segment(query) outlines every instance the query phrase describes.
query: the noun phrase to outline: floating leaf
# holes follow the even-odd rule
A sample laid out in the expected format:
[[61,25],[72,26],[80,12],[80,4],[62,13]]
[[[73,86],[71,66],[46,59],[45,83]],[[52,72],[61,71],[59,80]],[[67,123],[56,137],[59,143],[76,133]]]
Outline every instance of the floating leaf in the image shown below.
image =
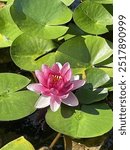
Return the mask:
[[77,90],[76,95],[78,99],[81,104],[89,104],[100,101],[107,97],[108,93],[108,89],[106,88],[99,88],[95,89],[91,88],[93,89],[89,88],[86,84],[86,87],[80,88],[81,89]]
[[68,6],[72,4],[74,1],[75,0],[61,0],[64,4]]
[[46,64],[51,65],[55,62],[55,54],[53,53],[47,53],[51,51],[51,50],[55,48],[55,44],[50,40],[46,40],[43,38],[36,36],[29,36],[25,34],[23,34],[17,38],[13,43],[11,47],[11,56],[16,65],[23,69],[27,70],[32,71],[39,69],[40,69],[42,64]]
[[103,85],[103,87],[108,88],[109,91],[112,91],[113,89],[113,68],[99,68],[104,71],[109,75],[110,79],[107,83]]
[[0,34],[0,48],[2,48],[7,47],[11,45],[12,41],[8,40],[4,35]]
[[101,86],[108,82],[110,79],[109,75],[104,72],[103,70],[96,68],[91,68],[93,69],[88,69],[86,72],[87,79],[87,83],[88,83],[92,84],[93,88],[96,88]]
[[9,4],[4,7],[5,8],[0,9],[0,47],[9,47],[15,38],[19,36],[21,33],[21,32],[16,25],[12,19],[10,13],[10,8],[11,4]]
[[111,67],[109,68],[113,67],[113,57],[109,57],[109,58],[100,63],[95,65],[95,66],[100,67]]
[[104,4],[112,4],[113,2],[113,0],[82,0],[85,1],[89,1],[97,3],[101,4],[99,3]]
[[105,39],[98,36],[90,36],[92,35],[88,36],[90,35],[84,37],[87,37],[85,38],[85,42],[90,54],[91,58],[91,64],[93,64],[93,65],[101,62],[107,59],[111,56],[113,52],[109,45],[108,44]]
[[77,36],[86,35],[86,33],[82,31],[82,30],[73,23],[71,23],[68,25],[69,29],[66,34],[65,33],[64,39],[67,40],[73,37]]
[[27,0],[29,1],[23,0],[15,0],[14,3],[11,8],[11,13],[13,18],[15,22],[22,31],[32,35],[40,35],[46,39],[54,39],[59,37],[66,33],[66,32],[68,29],[68,27],[62,25],[70,21],[72,17],[72,13],[70,9],[60,0],[37,0],[39,1],[33,0]]
[[19,119],[28,115],[35,111],[34,105],[37,100],[38,96],[38,95],[32,92],[25,90],[27,91],[18,91],[20,90],[27,85],[30,81],[29,79],[23,76],[15,74],[9,73],[1,73],[0,76],[0,112],[0,120],[2,121],[6,121]]
[[102,34],[108,32],[108,30],[106,26],[108,25],[112,25],[112,17],[110,13],[100,4],[96,3],[94,3],[91,1],[86,1],[82,3],[75,9],[73,16],[74,21],[76,24],[78,26],[84,31],[91,34]]
[[56,53],[56,61],[63,63],[68,62],[70,63],[72,68],[85,68],[88,64],[90,60],[90,56],[87,48],[84,41],[84,38],[80,37],[74,37],[76,38],[72,38],[62,44],[58,49]]
[[20,137],[20,138],[14,140],[10,142],[0,149],[1,150],[35,150],[31,143],[27,141],[24,137]]
[[83,105],[82,104],[81,109],[69,107],[63,105],[57,112],[53,112],[49,109],[46,115],[46,119],[47,123],[50,127],[56,131],[72,137],[77,138],[87,138],[94,137],[102,135],[107,132],[112,128],[112,112],[110,108],[104,103],[98,103],[96,104],[87,105]]

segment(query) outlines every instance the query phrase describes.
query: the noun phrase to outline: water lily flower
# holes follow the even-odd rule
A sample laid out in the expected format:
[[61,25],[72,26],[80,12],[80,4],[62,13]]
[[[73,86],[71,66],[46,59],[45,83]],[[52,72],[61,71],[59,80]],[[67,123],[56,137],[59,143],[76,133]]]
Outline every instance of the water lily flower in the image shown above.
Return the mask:
[[35,73],[36,76],[39,82],[40,83],[37,83],[29,84],[27,87],[28,90],[34,91],[41,94],[41,95],[35,105],[36,108],[44,108],[50,105],[51,110],[55,112],[56,111],[57,111],[61,104],[61,102],[67,105],[72,106],[77,106],[79,103],[77,98],[72,92],[72,91],[77,89],[84,85],[85,84],[85,80],[79,80],[79,75],[74,76],[72,75],[72,71],[69,63],[65,63],[62,67],[61,63],[58,62],[51,67],[51,68],[46,65],[42,65],[42,69],[40,70],[36,70]]

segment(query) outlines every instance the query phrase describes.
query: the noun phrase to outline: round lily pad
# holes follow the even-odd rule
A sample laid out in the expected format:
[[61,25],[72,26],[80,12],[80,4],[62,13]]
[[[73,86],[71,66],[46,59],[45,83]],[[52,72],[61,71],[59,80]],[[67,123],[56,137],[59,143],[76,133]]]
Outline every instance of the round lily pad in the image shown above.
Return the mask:
[[58,49],[56,53],[56,61],[63,63],[68,62],[70,63],[72,68],[85,68],[88,64],[90,61],[90,57],[89,52],[84,41],[85,41],[85,39],[81,37],[75,37],[73,38],[72,38],[63,43]]
[[61,0],[64,4],[68,6],[72,4],[74,1],[75,0]]
[[97,102],[105,99],[108,95],[108,89],[106,88],[96,88],[98,89],[89,88],[89,85],[85,84],[87,85],[85,86],[84,87],[79,89],[79,90],[76,91],[76,95],[78,99],[81,104],[89,104]]
[[22,33],[14,22],[10,14],[10,8],[11,4],[9,4],[5,6],[1,9],[0,10],[0,45],[1,49],[3,47],[8,47],[12,44],[13,40],[17,37]]
[[34,106],[37,100],[39,95],[33,92],[27,91],[29,90],[19,91],[24,87],[31,81],[27,78],[23,76],[15,74],[9,73],[0,73],[0,84],[1,82],[0,91],[0,120],[2,121],[6,121],[19,119],[24,117],[34,112],[35,110]]
[[[27,32],[28,34],[35,35],[39,34],[40,35],[46,39],[54,39],[59,37],[66,33],[66,32],[68,29],[68,27],[64,26],[64,24],[70,21],[72,17],[72,13],[70,9],[60,0],[37,0],[39,1],[33,0],[27,0],[29,1],[23,0],[15,0],[11,8],[11,13],[13,18],[15,22],[18,26],[23,32]],[[66,2],[68,1],[63,1]]]
[[32,144],[23,137],[19,137],[21,138],[18,138],[10,142],[0,149],[3,150],[35,150]]
[[79,5],[75,10],[73,14],[73,17],[74,21],[76,24],[78,26],[84,31],[91,34],[102,34],[108,32],[107,25],[112,25],[112,18],[111,14],[107,11],[103,5],[96,3],[95,3],[91,1],[85,1]]
[[12,59],[16,65],[25,70],[33,71],[41,68],[42,64],[46,64],[51,65],[55,62],[55,56],[54,52],[52,53],[49,52],[55,48],[55,43],[50,40],[46,40],[43,38],[36,36],[29,36],[25,34],[22,34],[14,41],[11,47],[11,55]]
[[89,1],[102,4],[112,4],[113,2],[113,0],[82,0],[85,1]]
[[109,81],[110,79],[109,75],[104,71],[100,69],[96,68],[92,68],[87,70],[86,69],[87,83],[88,83],[92,85],[94,87],[92,88],[97,88],[103,85]]
[[[89,36],[85,36],[85,42],[87,47],[89,51],[89,53],[91,57],[91,64],[94,65],[99,63],[102,62],[110,57],[113,53],[112,49],[111,48],[107,42],[104,38],[98,36],[94,36],[88,35]],[[109,43],[111,44],[110,41]]]
[[46,115],[46,119],[47,123],[50,127],[56,131],[72,137],[77,138],[87,138],[94,137],[102,135],[107,132],[112,128],[112,112],[108,105],[104,103],[99,103],[95,104],[87,105],[82,105],[80,109],[76,108],[74,108],[62,105],[60,109],[56,112],[53,112],[49,109]]

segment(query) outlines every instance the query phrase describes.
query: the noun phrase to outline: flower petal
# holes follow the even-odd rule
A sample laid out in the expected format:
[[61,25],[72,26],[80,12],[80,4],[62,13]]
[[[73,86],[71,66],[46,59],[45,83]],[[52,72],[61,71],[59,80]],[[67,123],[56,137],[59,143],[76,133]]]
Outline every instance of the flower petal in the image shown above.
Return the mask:
[[51,69],[52,69],[53,72],[58,73],[60,72],[60,68],[59,68],[58,64],[54,64]]
[[41,95],[35,105],[36,108],[44,108],[50,105],[50,97],[47,97],[42,95],[42,97]]
[[56,62],[56,63],[59,67],[61,71],[62,68],[62,64],[60,62]]
[[77,89],[84,85],[86,81],[84,80],[75,80],[70,82],[74,83],[72,84],[74,85],[72,91]]
[[28,90],[37,92],[38,93],[42,93],[43,89],[43,86],[42,85],[38,83],[33,83],[35,84],[29,84],[27,87]]
[[44,73],[41,71],[37,70],[36,69],[35,74],[39,82],[44,85],[46,84],[46,81],[44,77]]
[[79,103],[77,97],[71,92],[70,92],[68,97],[67,98],[62,100],[63,103],[69,106],[77,106]]
[[42,65],[42,71],[44,74],[44,76],[47,80],[49,73],[50,75],[51,70],[50,69],[47,65]]
[[50,107],[53,112],[57,111],[59,108],[61,104],[61,99],[60,101],[59,97],[55,96],[52,96],[50,102]]
[[71,82],[68,82],[68,84],[67,82],[59,92],[60,95],[65,95],[68,94],[71,90],[72,92],[72,90],[74,86]]
[[71,81],[75,80],[79,80],[80,78],[80,76],[78,75],[73,76],[71,77]]
[[64,81],[65,82],[71,81],[70,80],[72,76],[72,70],[70,68],[63,77]]
[[61,70],[61,74],[63,77],[70,68],[70,64],[68,62],[64,64]]

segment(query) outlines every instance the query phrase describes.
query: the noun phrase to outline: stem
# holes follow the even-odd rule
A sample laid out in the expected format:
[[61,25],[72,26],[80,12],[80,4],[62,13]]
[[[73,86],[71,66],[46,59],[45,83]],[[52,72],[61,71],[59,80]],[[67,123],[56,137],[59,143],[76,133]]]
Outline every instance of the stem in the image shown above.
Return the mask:
[[72,139],[68,136],[64,135],[64,150],[72,150]]
[[58,133],[52,142],[49,147],[49,149],[52,149],[53,147],[59,139],[61,137],[61,133]]
[[33,77],[36,83],[37,82],[39,81],[37,79],[34,72],[31,72]]

